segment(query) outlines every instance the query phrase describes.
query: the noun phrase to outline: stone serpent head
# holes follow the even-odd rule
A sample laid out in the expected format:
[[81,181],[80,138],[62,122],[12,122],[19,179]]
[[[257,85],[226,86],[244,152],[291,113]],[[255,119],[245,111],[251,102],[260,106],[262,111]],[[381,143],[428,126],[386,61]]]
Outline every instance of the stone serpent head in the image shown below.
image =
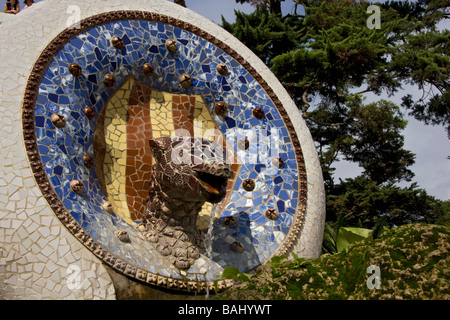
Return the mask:
[[149,197],[144,215],[143,223],[138,228],[145,239],[156,244],[159,253],[169,258],[175,266],[181,269],[188,269],[200,255],[200,249],[204,247],[202,234],[196,227],[197,216],[205,202],[217,203],[225,198],[228,180],[234,176],[231,165],[227,164],[225,150],[220,144],[200,138],[179,138],[161,137],[149,141],[155,162],[150,183]]
[[226,163],[226,155],[224,155],[224,148],[218,143],[200,138],[177,138],[163,137],[155,139],[149,141],[156,164],[154,167],[154,179],[175,199],[188,202],[197,201],[201,201],[215,203],[220,202],[226,195],[227,180],[233,177],[233,172],[231,166]]

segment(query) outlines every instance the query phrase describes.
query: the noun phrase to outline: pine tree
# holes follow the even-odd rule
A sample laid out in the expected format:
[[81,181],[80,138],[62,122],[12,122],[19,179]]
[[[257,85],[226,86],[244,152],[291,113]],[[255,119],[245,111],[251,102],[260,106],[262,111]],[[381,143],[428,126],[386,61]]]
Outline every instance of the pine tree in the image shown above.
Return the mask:
[[[417,118],[427,123],[447,126],[450,138],[450,108],[448,88],[450,73],[450,34],[448,30],[438,31],[437,24],[448,17],[449,0],[420,0],[416,2],[390,1],[383,4],[375,3],[380,9],[381,24],[378,29],[370,29],[367,22],[371,14],[368,7],[374,3],[354,0],[297,1],[305,6],[306,16],[271,14],[268,5],[260,7],[250,15],[236,11],[236,23],[229,23],[223,18],[222,26],[242,41],[267,64],[289,92],[300,109],[317,145],[322,165],[329,200],[349,193],[358,192],[359,184],[342,182],[335,184],[333,177],[335,163],[341,159],[357,163],[364,170],[360,177],[368,185],[375,185],[390,200],[393,207],[403,207],[402,200],[418,204],[421,197],[430,203],[436,202],[432,197],[422,197],[423,193],[410,190],[410,197],[400,197],[407,191],[392,187],[395,183],[411,180],[414,174],[409,168],[414,162],[414,154],[404,148],[404,139],[402,132],[406,125],[404,113],[409,112]],[[403,96],[403,103],[400,107],[389,101],[366,102],[367,94],[397,94],[404,84],[415,84],[424,94],[423,100],[413,101],[410,95]],[[416,212],[403,210],[403,221],[410,221]],[[381,215],[380,211],[368,210],[375,218]],[[364,197],[370,197],[370,190],[366,188]],[[362,211],[352,211],[356,218]]]

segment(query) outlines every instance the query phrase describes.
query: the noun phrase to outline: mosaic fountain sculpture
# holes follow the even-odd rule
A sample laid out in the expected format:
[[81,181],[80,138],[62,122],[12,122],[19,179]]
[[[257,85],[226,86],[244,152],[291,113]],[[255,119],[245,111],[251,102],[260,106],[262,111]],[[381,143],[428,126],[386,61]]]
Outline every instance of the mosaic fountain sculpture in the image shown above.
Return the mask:
[[[5,297],[28,296],[63,298],[72,297],[77,288],[68,291],[68,271],[75,263],[88,288],[94,291],[93,297],[104,297],[104,289],[111,280],[101,265],[105,264],[118,272],[143,283],[192,292],[207,292],[227,266],[235,266],[243,272],[250,272],[274,256],[294,252],[303,257],[314,258],[320,254],[324,219],[324,193],[319,161],[309,132],[297,108],[283,87],[259,59],[237,40],[212,22],[188,10],[167,1],[135,1],[125,4],[120,0],[104,0],[100,9],[88,0],[79,0],[74,9],[70,0],[49,0],[41,2],[0,26],[1,30],[17,30],[15,39],[1,36],[0,59],[27,44],[27,50],[8,65],[0,78],[0,103],[3,113],[1,151],[5,181],[0,184],[0,212],[6,259],[1,290]],[[22,282],[47,277],[53,290],[30,283],[34,293],[23,293]],[[34,34],[20,31],[25,21],[33,21]],[[233,281],[219,280],[219,290],[231,285]],[[19,184],[21,199],[17,199],[16,188],[7,183]],[[15,118],[22,122],[22,128],[11,126]],[[30,267],[45,260],[46,268]],[[38,237],[32,226],[40,220]],[[34,275],[30,279],[23,270],[31,269]],[[80,298],[86,298],[88,290],[84,287]],[[95,279],[104,279],[101,285],[94,286]],[[174,154],[189,161],[175,161]],[[78,259],[67,257],[80,251]],[[53,250],[47,250],[45,243],[52,243]],[[16,259],[25,252],[25,259]]]
[[[220,145],[201,138],[193,138],[188,140],[188,148],[178,148],[178,153],[176,148],[186,142],[181,139],[173,141],[170,137],[152,139],[150,143],[156,162],[150,182],[150,194],[144,215],[144,223],[138,227],[146,239],[157,244],[157,251],[164,256],[170,256],[170,260],[180,269],[188,269],[200,255],[199,248],[204,249],[204,240],[197,228],[197,217],[205,202],[216,203],[220,202],[226,195],[227,180],[233,177],[232,167],[224,162],[223,154],[218,154],[216,150],[220,150]],[[174,154],[178,156],[184,151],[188,154],[188,161],[174,161]]]

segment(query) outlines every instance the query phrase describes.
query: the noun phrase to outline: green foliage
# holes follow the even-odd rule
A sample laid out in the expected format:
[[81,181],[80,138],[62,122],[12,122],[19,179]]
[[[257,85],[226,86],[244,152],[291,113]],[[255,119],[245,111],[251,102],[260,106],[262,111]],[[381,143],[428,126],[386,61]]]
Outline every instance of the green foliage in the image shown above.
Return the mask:
[[287,260],[287,257],[284,255],[280,255],[282,256],[275,256],[271,258],[271,260],[266,263],[272,270],[272,273],[273,277],[277,277],[277,270],[280,265]]
[[294,269],[303,268],[311,264],[310,260],[306,260],[308,259],[298,257],[294,252],[291,252],[292,256],[294,260],[293,267]]
[[382,233],[378,228],[378,224],[373,230],[364,228],[349,227],[345,227],[340,224],[330,222],[326,222],[325,226],[324,237],[322,247],[322,253],[336,254],[337,253],[343,252],[348,250],[350,246],[367,238],[373,238],[374,231],[378,237]]
[[428,195],[425,190],[417,188],[417,184],[413,184],[409,187],[401,188],[392,184],[384,186],[379,184],[363,176],[352,179],[348,179],[335,189],[333,194],[327,195],[327,215],[329,220],[334,220],[341,216],[345,218],[349,226],[357,226],[369,228],[373,228],[381,218],[390,226],[399,225],[415,222],[424,222],[445,224],[450,214],[450,207],[449,205]]
[[292,262],[295,267],[299,268],[307,266],[309,263],[308,259],[298,257],[294,252],[291,252],[292,257],[293,259],[292,261],[288,261],[288,259],[286,255],[275,256],[271,258],[271,260],[266,263],[272,270],[272,271],[276,271],[281,265],[287,262],[288,262],[292,264]]
[[[389,299],[405,299],[420,300],[424,299],[445,300],[450,299],[450,274],[448,270],[448,251],[450,247],[450,229],[444,226],[421,224],[408,224],[385,232],[377,239],[367,238],[354,244],[350,250],[331,255],[324,255],[319,258],[299,261],[303,264],[300,268],[294,256],[294,261],[286,261],[278,263],[281,258],[273,265],[272,278],[261,268],[250,281],[234,287],[224,293],[222,297],[229,299],[299,299],[303,300],[322,299],[380,300]],[[381,276],[380,289],[372,290],[367,287],[368,274],[367,269],[371,264],[380,267]]]
[[221,276],[219,276],[219,278],[234,279],[236,279],[242,282],[248,281],[251,279],[252,275],[245,273],[240,272],[237,268],[233,267],[226,267],[223,272]]
[[364,174],[373,181],[379,184],[399,181],[403,179],[408,181],[415,175],[407,168],[414,163],[414,155],[409,151],[403,149],[404,141],[401,131],[406,126],[406,122],[402,117],[399,108],[392,103],[384,100],[366,105],[351,106],[351,111],[355,116],[354,124],[350,126],[343,137],[344,141],[339,141],[340,152],[343,154],[345,159],[351,161],[358,163],[364,170]]
[[340,215],[338,218],[336,222],[327,221],[325,224],[323,239],[322,248],[322,254],[334,254],[338,252],[337,245],[337,240],[339,229],[345,225],[346,223],[344,216]]
[[280,18],[279,16],[270,14],[266,11],[257,10],[249,16],[238,11],[235,11],[236,17],[236,22],[232,24],[228,23],[222,16],[222,27],[237,37],[242,41],[257,55],[267,64],[271,66],[271,59],[285,52],[294,48],[298,45],[299,35],[296,29],[292,27],[292,23],[298,24],[298,21],[290,18]]
[[266,264],[268,265],[273,269],[279,267],[283,262],[287,260],[287,257],[284,255],[280,255],[282,256],[275,256],[271,258],[271,260]]
[[431,205],[433,214],[433,216],[430,220],[430,224],[431,223],[450,226],[450,200],[446,200],[448,201],[436,201]]
[[383,217],[377,221],[372,229],[372,238],[374,239],[378,239],[384,232],[389,230],[388,226],[387,228],[387,223],[385,218]]
[[348,249],[350,245],[360,241],[367,238],[371,236],[371,231],[370,229],[350,227],[343,227],[339,229],[339,230],[336,242],[338,253]]
[[217,285],[218,287],[218,281],[223,278],[237,280],[241,282],[246,282],[251,280],[252,276],[253,275],[245,273],[239,271],[239,269],[234,267],[228,266],[223,271],[221,275],[214,281],[216,294],[218,290]]

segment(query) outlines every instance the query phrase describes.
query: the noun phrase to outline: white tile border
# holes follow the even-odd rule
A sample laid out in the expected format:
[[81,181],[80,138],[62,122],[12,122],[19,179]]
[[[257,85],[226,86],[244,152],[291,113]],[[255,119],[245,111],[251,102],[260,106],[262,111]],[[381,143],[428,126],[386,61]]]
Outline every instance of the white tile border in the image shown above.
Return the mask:
[[[196,25],[227,44],[251,64],[278,96],[294,125],[302,147],[308,179],[308,193],[307,208],[300,238],[294,248],[296,253],[307,258],[319,257],[322,240],[325,215],[325,199],[321,169],[316,150],[309,131],[297,108],[285,89],[259,58],[240,42],[213,22],[189,10],[164,0],[138,0],[125,3],[121,0],[106,0],[98,1],[80,0],[74,5],[72,0],[46,0],[36,4],[0,25],[0,171],[0,299],[115,299],[115,294],[111,279],[97,258],[66,230],[48,205],[36,183],[29,165],[22,134],[21,116],[22,102],[27,78],[41,51],[61,32],[70,24],[96,14],[119,10],[145,10],[167,15]],[[78,265],[80,272],[79,278],[74,278]],[[81,279],[78,289],[68,289],[77,287],[76,279]],[[69,267],[73,267],[73,273],[67,273]]]

